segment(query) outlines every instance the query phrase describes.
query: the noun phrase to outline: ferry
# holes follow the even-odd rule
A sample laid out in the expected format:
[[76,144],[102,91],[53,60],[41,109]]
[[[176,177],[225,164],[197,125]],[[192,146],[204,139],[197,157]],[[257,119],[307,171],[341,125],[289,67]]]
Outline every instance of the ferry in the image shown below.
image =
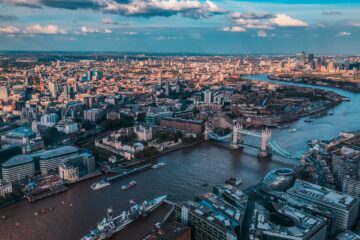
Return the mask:
[[122,190],[126,190],[130,188],[135,186],[136,185],[136,181],[132,181],[127,184],[122,186],[121,188]]
[[105,180],[99,180],[101,181],[92,184],[90,188],[94,190],[97,190],[105,187],[110,185],[111,183]]
[[234,177],[232,177],[228,179],[224,182],[227,184],[233,185],[234,186],[238,186],[242,184],[242,180],[238,178]]
[[40,214],[43,214],[53,210],[55,209],[52,207],[49,208],[47,208],[41,209],[41,210],[34,213],[35,217],[36,216]]
[[156,169],[166,166],[166,164],[162,162],[152,165],[152,168],[155,169]]
[[294,128],[292,128],[287,131],[289,132],[296,132],[298,130]]
[[108,207],[107,211],[107,215],[98,223],[94,229],[90,230],[90,232],[80,239],[83,240],[99,240],[111,238],[115,234],[140,218],[153,211],[163,204],[167,197],[167,195],[163,195],[149,201],[144,201],[138,204],[134,203],[129,210],[125,211],[118,215],[113,217],[113,209]]

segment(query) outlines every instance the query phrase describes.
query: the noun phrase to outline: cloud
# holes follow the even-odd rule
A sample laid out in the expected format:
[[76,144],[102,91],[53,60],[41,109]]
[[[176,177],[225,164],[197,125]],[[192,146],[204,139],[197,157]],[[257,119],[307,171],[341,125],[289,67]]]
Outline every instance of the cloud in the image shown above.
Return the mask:
[[123,34],[128,35],[137,35],[138,33],[139,32],[130,31],[128,32],[123,32]]
[[224,26],[223,31],[228,32],[246,32],[246,29],[238,26],[235,26],[231,27],[225,27]]
[[337,35],[337,36],[342,37],[346,37],[351,35],[351,33],[349,32],[344,32],[346,31],[342,32],[339,32]]
[[307,23],[297,19],[295,19],[285,14],[281,14],[259,13],[243,13],[235,12],[229,16],[228,20],[234,25],[244,29],[261,29],[265,30],[272,29],[276,27],[303,27],[308,26]]
[[118,14],[125,16],[136,16],[147,17],[162,16],[167,17],[179,14],[192,19],[207,18],[215,15],[228,13],[224,10],[223,10],[210,0],[206,0],[205,2],[198,0],[0,0],[2,2],[9,5],[36,8],[48,7],[53,8],[60,8],[73,10],[80,9],[89,9],[106,13]]
[[118,24],[118,23],[113,21],[112,18],[106,17],[102,19],[103,24],[108,25],[114,24]]
[[67,31],[63,29],[56,25],[45,25],[43,26],[39,24],[34,24],[36,25],[33,25],[25,27],[24,32],[24,33],[29,34],[67,34]]
[[110,29],[106,29],[105,28],[104,33],[108,33],[108,34],[112,33],[112,30]]
[[271,20],[270,21],[275,24],[282,27],[303,27],[308,26],[308,24],[300,20],[295,19],[285,14],[277,14],[275,18],[271,18]]
[[360,21],[358,22],[353,22],[351,25],[355,27],[360,27]]
[[0,2],[2,2],[6,4],[16,6],[20,6],[32,8],[40,8],[45,7],[56,8],[60,8],[72,10],[81,9],[91,9],[96,10],[101,8],[101,2],[105,2],[105,0],[51,0],[0,0]]
[[20,29],[16,27],[12,26],[7,26],[5,27],[0,27],[0,33],[11,34],[16,34],[20,32]]
[[325,11],[321,13],[324,15],[330,16],[337,15],[342,15],[342,13],[338,11]]
[[[9,15],[0,15],[0,21],[3,22],[7,22],[16,20],[20,19],[18,17]],[[1,3],[1,0],[0,1]]]
[[261,30],[257,32],[257,36],[262,38],[266,38],[267,36],[267,32],[263,30]]
[[82,26],[80,30],[81,32],[81,33],[85,34],[90,33],[96,33],[100,31],[97,29],[86,26]]

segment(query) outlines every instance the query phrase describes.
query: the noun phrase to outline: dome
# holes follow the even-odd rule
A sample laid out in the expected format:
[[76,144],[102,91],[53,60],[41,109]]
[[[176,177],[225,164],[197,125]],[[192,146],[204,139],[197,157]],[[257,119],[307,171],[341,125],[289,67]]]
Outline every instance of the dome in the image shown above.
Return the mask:
[[262,190],[269,191],[274,191],[272,190],[280,191],[284,191],[293,186],[295,179],[294,172],[292,169],[288,168],[279,168],[281,169],[277,169],[273,170],[266,174],[262,182],[261,186]]

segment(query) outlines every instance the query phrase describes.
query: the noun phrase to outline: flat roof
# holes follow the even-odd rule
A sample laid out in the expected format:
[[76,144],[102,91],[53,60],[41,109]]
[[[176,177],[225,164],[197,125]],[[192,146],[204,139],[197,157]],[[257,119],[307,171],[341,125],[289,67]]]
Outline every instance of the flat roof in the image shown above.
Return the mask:
[[305,197],[309,200],[313,199],[328,205],[331,205],[335,207],[339,207],[345,209],[350,209],[355,203],[360,200],[345,193],[340,192],[314,184],[300,180],[296,180],[295,185],[286,192],[304,197]]
[[17,155],[11,158],[4,163],[3,163],[2,167],[7,168],[21,165],[33,162],[33,158],[30,155],[24,154],[20,155]]
[[64,146],[49,150],[48,150],[44,152],[40,153],[39,157],[41,158],[39,159],[46,159],[58,157],[63,155],[67,155],[79,152],[78,148],[71,146]]
[[7,132],[6,135],[13,136],[22,136],[20,137],[24,136],[26,137],[33,136],[35,135],[31,128],[27,127],[20,127],[15,129],[14,129]]

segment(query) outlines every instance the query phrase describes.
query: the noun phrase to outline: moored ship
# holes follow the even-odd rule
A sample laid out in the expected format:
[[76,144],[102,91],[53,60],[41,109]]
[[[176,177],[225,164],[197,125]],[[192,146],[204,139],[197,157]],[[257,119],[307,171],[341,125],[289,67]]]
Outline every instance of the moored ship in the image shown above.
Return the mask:
[[108,239],[116,233],[125,228],[130,224],[134,222],[140,218],[140,217],[145,216],[153,211],[157,208],[162,205],[162,203],[166,200],[167,196],[163,195],[149,201],[146,200],[139,204],[133,203],[129,210],[123,212],[117,216],[113,217],[113,212],[112,208],[107,208],[107,216],[102,219],[97,225],[96,228],[92,229],[88,234],[81,238],[81,240],[95,240]]
[[162,162],[152,165],[152,168],[155,169],[156,169],[166,166],[166,164]]

